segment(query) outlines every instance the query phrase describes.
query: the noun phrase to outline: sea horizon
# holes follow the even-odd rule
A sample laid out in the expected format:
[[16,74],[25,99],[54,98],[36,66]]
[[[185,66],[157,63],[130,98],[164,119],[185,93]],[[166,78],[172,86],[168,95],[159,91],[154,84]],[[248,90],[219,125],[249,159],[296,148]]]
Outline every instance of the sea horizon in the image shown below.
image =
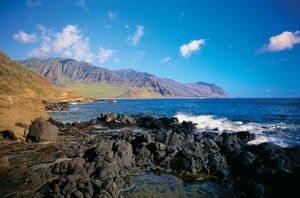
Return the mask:
[[73,0],[69,1],[53,0],[1,0],[0,13],[0,22],[3,28],[0,32],[0,197],[119,198],[148,198],[196,198],[295,197],[300,189],[300,8],[300,1],[294,0],[263,1],[259,0],[189,0],[135,0],[125,1]]

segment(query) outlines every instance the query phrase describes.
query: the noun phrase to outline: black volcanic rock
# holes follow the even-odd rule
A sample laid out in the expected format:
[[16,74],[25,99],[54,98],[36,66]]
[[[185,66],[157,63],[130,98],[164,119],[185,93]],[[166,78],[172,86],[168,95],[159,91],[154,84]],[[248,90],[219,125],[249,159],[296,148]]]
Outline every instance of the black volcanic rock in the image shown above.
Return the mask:
[[[99,118],[84,122],[69,124],[65,124],[49,119],[51,123],[59,127],[58,141],[51,144],[0,144],[0,153],[3,159],[0,158],[0,196],[5,197],[12,194],[16,197],[122,197],[122,191],[128,190],[133,187],[129,177],[147,171],[157,170],[184,176],[198,176],[210,178],[231,190],[239,197],[296,197],[300,188],[300,171],[299,156],[300,150],[299,146],[288,148],[283,148],[272,143],[264,143],[257,145],[249,145],[248,141],[253,140],[254,136],[248,132],[228,133],[219,134],[209,133],[196,134],[190,133],[194,125],[190,123],[183,124],[172,118],[139,115],[135,116],[128,116],[112,113],[108,113]],[[101,126],[101,131],[94,139],[90,139],[86,134],[93,134],[97,124]],[[134,133],[133,128],[143,126],[149,127],[147,132]],[[111,123],[122,123],[113,127],[120,127],[117,134],[111,135],[115,130],[108,129]],[[159,123],[159,128],[145,124],[154,120]],[[17,151],[22,153],[11,158],[7,158]],[[128,118],[136,122],[127,122]]]

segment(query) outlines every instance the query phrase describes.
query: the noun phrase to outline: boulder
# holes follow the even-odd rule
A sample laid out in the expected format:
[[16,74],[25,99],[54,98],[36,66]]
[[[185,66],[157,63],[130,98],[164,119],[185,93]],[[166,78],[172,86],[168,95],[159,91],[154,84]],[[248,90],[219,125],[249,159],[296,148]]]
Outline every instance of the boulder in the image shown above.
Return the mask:
[[158,117],[152,116],[148,116],[138,115],[138,120],[139,126],[147,128],[157,129],[162,127],[162,123],[159,119]]
[[48,119],[48,115],[43,104],[41,103],[39,99],[33,98],[29,98],[25,96],[2,96],[0,93],[0,104],[1,102],[0,111],[0,131],[9,131],[13,133],[13,139],[24,140],[28,132],[28,127],[24,128],[24,126],[29,126],[35,119],[39,118]]
[[196,173],[197,169],[196,168],[196,162],[193,156],[193,153],[188,150],[183,150],[181,151],[180,151],[176,154],[171,163],[171,166],[174,171],[179,172],[185,172]]
[[184,121],[181,123],[181,127],[183,131],[181,132],[187,133],[191,133],[195,128],[195,124],[193,122],[189,121],[189,122]]
[[150,157],[151,156],[151,152],[144,146],[140,147],[142,148],[135,148],[134,152],[135,154],[135,162],[137,166],[144,168],[149,168],[150,164],[151,166],[152,161]]
[[239,163],[238,167],[239,166],[244,168],[254,163],[256,159],[256,156],[250,152],[248,151],[245,151],[241,152],[237,158],[237,163]]
[[26,138],[36,142],[47,141],[56,141],[58,132],[58,128],[47,121],[43,119],[39,118],[34,121],[29,128],[29,132]]
[[115,113],[103,113],[102,115],[101,113],[101,117],[104,121],[108,122],[111,122],[117,119],[118,117],[119,116]]
[[173,133],[170,131],[161,130],[159,131],[155,134],[154,135],[154,140],[157,142],[164,143],[162,144],[167,144],[169,140],[170,133]]
[[238,138],[236,134],[226,133],[224,133],[220,136],[222,136],[222,143],[221,148],[223,153],[228,154],[232,151],[234,150],[237,151],[235,150],[239,150],[241,149],[243,145],[242,146],[239,138]]
[[247,131],[240,131],[242,132],[237,132],[236,134],[239,139],[244,143],[246,143],[254,139],[255,139],[255,134],[253,134]]
[[171,129],[175,127],[177,124],[178,126],[178,122],[179,122],[177,118],[175,117],[170,117],[172,118],[167,117],[163,117],[159,119],[162,121],[163,127],[163,128],[167,129]]
[[104,164],[100,166],[98,166],[95,174],[96,178],[98,178],[103,181],[104,180],[109,178],[113,178],[117,176],[119,173],[119,167],[116,162],[104,162]]
[[148,128],[153,129],[161,129],[163,127],[162,122],[160,119],[156,118],[155,118],[151,120],[149,124]]
[[165,145],[161,143],[156,142],[154,143],[149,144],[147,148],[148,148],[152,155],[152,157],[154,161],[155,164],[159,165],[161,161],[162,161],[166,154],[166,147]]
[[266,142],[258,145],[252,145],[246,148],[249,150],[249,151],[255,154],[259,155],[264,158],[267,157],[277,155],[285,155],[285,153],[283,149],[279,146],[271,142]]
[[151,143],[152,141],[153,143],[153,139],[151,135],[149,134],[141,134],[139,136],[138,134],[135,138],[135,139],[132,140],[131,143],[134,149],[135,148],[140,148],[144,145],[147,145]]
[[175,149],[181,149],[179,150],[183,149],[184,150],[188,148],[189,146],[189,144],[188,139],[181,135],[176,133],[173,133],[168,143],[168,145],[174,148]]
[[127,124],[133,125],[137,124],[137,122],[135,118],[131,116],[123,116],[125,117],[121,120]]
[[133,154],[132,145],[130,143],[124,142],[119,142],[113,147],[115,147],[114,150],[116,150],[115,154],[115,158],[120,159],[120,165],[122,165],[127,168],[131,166],[132,166],[133,162]]

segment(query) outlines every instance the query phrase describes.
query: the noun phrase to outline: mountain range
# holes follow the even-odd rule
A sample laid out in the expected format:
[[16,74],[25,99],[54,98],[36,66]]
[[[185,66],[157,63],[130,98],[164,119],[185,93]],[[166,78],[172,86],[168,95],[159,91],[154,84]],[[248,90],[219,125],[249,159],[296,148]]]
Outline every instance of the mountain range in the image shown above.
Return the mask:
[[190,84],[183,84],[170,79],[161,78],[151,74],[142,72],[139,72],[132,69],[125,69],[113,71],[108,69],[95,66],[86,62],[80,62],[73,59],[57,58],[41,59],[32,58],[20,61],[18,62],[32,70],[47,78],[61,90],[74,92],[79,95],[89,97],[111,97],[134,98],[149,98],[172,97],[192,97],[215,98],[226,98],[230,96],[222,89],[218,85],[201,82]]

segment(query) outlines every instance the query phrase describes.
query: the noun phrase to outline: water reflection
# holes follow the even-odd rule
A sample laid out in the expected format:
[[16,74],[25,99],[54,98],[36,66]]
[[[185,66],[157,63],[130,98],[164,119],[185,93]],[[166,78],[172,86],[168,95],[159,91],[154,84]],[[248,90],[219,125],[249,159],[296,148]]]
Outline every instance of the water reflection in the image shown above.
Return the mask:
[[156,174],[152,172],[147,173],[142,175],[131,177],[132,181],[136,186],[135,188],[125,193],[124,192],[124,197],[131,197],[129,198],[136,197],[136,198],[143,197],[164,198],[168,197],[177,198],[191,197],[224,198],[236,197],[236,196],[218,184],[212,181],[204,180],[197,180],[191,183],[181,179],[173,175],[169,174]]

